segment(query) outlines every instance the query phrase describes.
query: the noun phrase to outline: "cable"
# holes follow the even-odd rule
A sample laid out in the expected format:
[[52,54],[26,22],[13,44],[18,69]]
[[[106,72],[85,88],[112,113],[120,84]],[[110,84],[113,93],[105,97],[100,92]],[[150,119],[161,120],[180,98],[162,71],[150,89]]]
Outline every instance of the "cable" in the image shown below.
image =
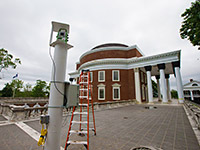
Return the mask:
[[64,100],[67,101],[66,95],[59,90],[56,84],[55,78],[56,74],[56,65],[51,53],[51,48],[49,45],[49,54],[53,64],[53,72],[54,70],[53,75],[53,81],[52,81],[56,89],[60,94],[64,96]]

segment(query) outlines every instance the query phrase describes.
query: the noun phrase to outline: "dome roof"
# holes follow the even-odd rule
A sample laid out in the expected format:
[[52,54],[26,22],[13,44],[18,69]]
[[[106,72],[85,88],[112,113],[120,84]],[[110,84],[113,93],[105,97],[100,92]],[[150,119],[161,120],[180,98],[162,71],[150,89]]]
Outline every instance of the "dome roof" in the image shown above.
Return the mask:
[[102,44],[97,46],[91,49],[93,50],[98,48],[109,47],[128,47],[128,46],[123,44],[117,43],[109,43],[105,44]]

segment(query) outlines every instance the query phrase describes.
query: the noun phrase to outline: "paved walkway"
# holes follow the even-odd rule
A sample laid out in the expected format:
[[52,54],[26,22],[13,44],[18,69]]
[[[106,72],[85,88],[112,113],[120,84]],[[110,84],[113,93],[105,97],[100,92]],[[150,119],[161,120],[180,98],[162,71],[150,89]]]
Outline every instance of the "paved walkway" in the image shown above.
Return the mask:
[[8,120],[1,115],[0,116],[0,121],[5,121]]
[[[106,110],[98,111],[95,112],[96,120],[97,134],[95,137],[90,131],[90,150],[129,150],[134,147],[145,146],[150,146],[155,148],[159,148],[165,150],[199,150],[200,148],[194,133],[191,126],[189,122],[186,114],[182,106],[156,105],[157,109],[145,109],[146,105],[133,105],[124,107]],[[0,142],[0,149],[3,150],[17,149],[22,150],[32,150],[41,149],[41,147],[37,147],[37,142],[29,136],[14,124],[12,125],[8,125],[0,126],[0,137],[2,142]],[[63,123],[61,141],[61,146],[64,147],[66,138],[66,134],[68,129],[68,123],[69,117],[63,117]],[[38,120],[24,123],[39,132],[40,132],[41,127]],[[71,145],[67,148],[70,150],[85,150],[84,146],[80,145]],[[86,138],[80,136],[77,138]]]

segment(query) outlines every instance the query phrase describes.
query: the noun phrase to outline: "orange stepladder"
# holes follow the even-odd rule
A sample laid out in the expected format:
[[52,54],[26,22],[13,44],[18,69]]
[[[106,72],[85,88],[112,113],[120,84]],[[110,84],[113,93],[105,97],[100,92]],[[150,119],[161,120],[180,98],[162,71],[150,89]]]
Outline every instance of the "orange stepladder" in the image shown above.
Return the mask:
[[[89,132],[91,129],[94,133],[95,136],[96,134],[95,118],[94,111],[93,99],[92,90],[91,79],[89,70],[82,70],[79,79],[79,98],[78,111],[76,106],[73,107],[71,118],[67,135],[67,137],[65,145],[65,150],[67,150],[68,146],[72,144],[80,144],[84,145],[87,150],[89,150]],[[75,140],[71,140],[69,136],[73,134],[86,135],[86,139],[83,141]],[[73,124],[74,125],[77,124],[79,125],[79,129],[77,130],[72,129]],[[79,120],[74,121],[74,115],[79,115]],[[92,121],[90,121],[90,114],[92,114]],[[90,125],[93,124],[93,125],[91,128]],[[85,128],[82,127],[85,126]]]

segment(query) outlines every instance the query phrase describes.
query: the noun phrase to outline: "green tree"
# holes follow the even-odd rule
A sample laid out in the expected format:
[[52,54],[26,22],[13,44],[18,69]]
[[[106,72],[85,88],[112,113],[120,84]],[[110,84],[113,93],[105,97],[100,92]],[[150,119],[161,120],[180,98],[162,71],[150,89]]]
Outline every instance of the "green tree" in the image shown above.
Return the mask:
[[46,88],[46,96],[49,97],[50,93],[50,88],[51,84],[50,82]]
[[171,97],[177,99],[178,99],[178,94],[176,90],[172,89],[171,92]]
[[47,95],[47,83],[46,82],[41,80],[37,80],[36,83],[37,84],[33,87],[32,92],[32,96],[35,97],[46,97]]
[[[191,7],[190,8],[185,10],[185,11],[181,16],[184,20],[180,29],[180,34],[182,39],[186,39],[187,38],[193,45],[194,46],[200,46],[200,0],[196,0],[196,1],[191,3]],[[200,50],[200,47],[197,48]]]
[[153,97],[158,97],[157,83],[153,80],[152,81],[153,93]]
[[1,93],[1,97],[12,97],[13,95],[12,86],[8,83],[6,83],[4,88],[2,89]]
[[12,67],[14,70],[17,66],[17,64],[21,64],[21,60],[18,58],[13,58],[13,55],[9,53],[8,52],[8,51],[2,48],[1,50],[0,48],[0,72],[4,69],[6,69],[10,67]]
[[13,97],[21,97],[22,95],[20,91],[23,87],[23,81],[18,79],[14,80],[12,80],[11,84],[10,84],[12,88],[13,92]]
[[32,95],[32,88],[31,90],[32,86],[32,85],[28,83],[24,86],[23,98],[24,97],[31,97]]

